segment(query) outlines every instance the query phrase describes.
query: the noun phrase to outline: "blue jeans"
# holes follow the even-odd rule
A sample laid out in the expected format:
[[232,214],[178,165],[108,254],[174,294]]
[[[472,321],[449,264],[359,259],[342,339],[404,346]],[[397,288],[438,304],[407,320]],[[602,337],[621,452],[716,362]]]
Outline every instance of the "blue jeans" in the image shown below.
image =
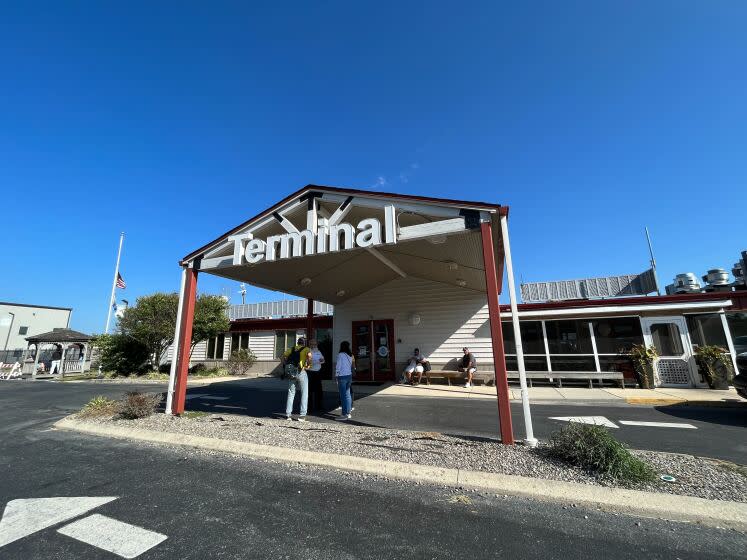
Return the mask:
[[291,417],[297,386],[299,386],[301,391],[300,402],[300,416],[305,417],[307,413],[308,395],[308,378],[306,373],[303,369],[296,380],[290,379],[289,381],[286,406],[286,416]]
[[337,378],[342,411],[342,415],[346,416],[351,413],[352,403],[351,389],[352,381],[352,374],[347,376],[341,376]]

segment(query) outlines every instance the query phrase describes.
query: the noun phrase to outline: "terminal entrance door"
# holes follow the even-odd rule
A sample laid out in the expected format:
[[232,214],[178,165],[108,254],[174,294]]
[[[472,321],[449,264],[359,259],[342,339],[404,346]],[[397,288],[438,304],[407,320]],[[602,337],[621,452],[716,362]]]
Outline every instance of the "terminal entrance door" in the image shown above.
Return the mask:
[[352,321],[352,340],[351,349],[355,358],[356,368],[355,381],[393,381],[395,377],[394,334],[394,320],[380,320]]

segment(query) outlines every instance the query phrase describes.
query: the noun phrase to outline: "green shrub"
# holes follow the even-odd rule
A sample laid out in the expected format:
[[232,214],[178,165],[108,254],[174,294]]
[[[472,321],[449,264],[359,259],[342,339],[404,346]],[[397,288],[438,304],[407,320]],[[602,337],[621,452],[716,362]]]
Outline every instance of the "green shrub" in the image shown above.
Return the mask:
[[191,374],[195,375],[199,375],[199,374],[207,369],[204,363],[197,363],[189,368],[188,371]]
[[152,415],[160,404],[163,396],[159,394],[135,392],[127,392],[120,404],[119,412],[121,417],[127,419],[134,419],[143,418]]
[[250,349],[239,349],[232,352],[227,362],[227,366],[228,372],[232,375],[246,375],[251,367],[256,361],[256,357]]
[[83,407],[79,413],[79,416],[84,417],[101,417],[106,416],[111,417],[118,413],[119,409],[117,402],[104,396],[95,396]]
[[625,445],[614,438],[606,427],[598,425],[593,425],[570,422],[569,424],[553,434],[550,440],[550,454],[573,465],[577,466],[596,474],[603,478],[618,482],[646,482],[655,480],[657,474],[649,465],[632,455]]
[[728,384],[733,378],[733,365],[727,349],[714,345],[702,345],[695,348],[695,360],[699,371],[704,377],[710,388],[714,389],[722,385]]
[[97,336],[93,343],[100,349],[100,366],[104,371],[113,372],[121,376],[127,376],[131,374],[138,374],[148,370],[149,366],[149,352],[147,346],[129,336],[119,334],[107,335]]

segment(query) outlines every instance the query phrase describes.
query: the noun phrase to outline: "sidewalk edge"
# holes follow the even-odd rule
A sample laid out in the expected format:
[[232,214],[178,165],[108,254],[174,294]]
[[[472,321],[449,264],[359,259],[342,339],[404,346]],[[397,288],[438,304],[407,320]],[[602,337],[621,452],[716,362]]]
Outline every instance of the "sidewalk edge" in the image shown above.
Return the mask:
[[307,464],[448,486],[458,486],[558,503],[573,503],[606,511],[676,521],[697,523],[708,526],[721,527],[747,531],[747,503],[708,500],[701,498],[605,487],[503,474],[472,471],[324,453],[199,436],[89,423],[67,417],[53,424],[56,429],[80,432],[95,435],[211,450],[282,461]]

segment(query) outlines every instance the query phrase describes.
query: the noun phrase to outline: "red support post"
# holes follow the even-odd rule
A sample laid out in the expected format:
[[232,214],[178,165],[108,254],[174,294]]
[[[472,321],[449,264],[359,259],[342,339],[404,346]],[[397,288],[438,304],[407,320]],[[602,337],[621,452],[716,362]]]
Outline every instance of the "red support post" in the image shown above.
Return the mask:
[[314,325],[313,316],[314,304],[314,300],[309,298],[307,301],[307,308],[306,331],[306,340],[307,346],[310,339],[314,338]]
[[488,222],[482,222],[481,227],[482,247],[484,264],[491,336],[492,340],[493,357],[498,410],[499,414],[501,440],[503,444],[514,444],[507,373],[500,315],[498,284],[492,234],[492,225]]
[[190,357],[193,322],[196,298],[197,270],[188,267],[185,281],[184,294],[184,301],[182,307],[182,314],[178,346],[177,366],[175,386],[172,407],[172,414],[177,415],[184,413],[185,405],[188,373]]

